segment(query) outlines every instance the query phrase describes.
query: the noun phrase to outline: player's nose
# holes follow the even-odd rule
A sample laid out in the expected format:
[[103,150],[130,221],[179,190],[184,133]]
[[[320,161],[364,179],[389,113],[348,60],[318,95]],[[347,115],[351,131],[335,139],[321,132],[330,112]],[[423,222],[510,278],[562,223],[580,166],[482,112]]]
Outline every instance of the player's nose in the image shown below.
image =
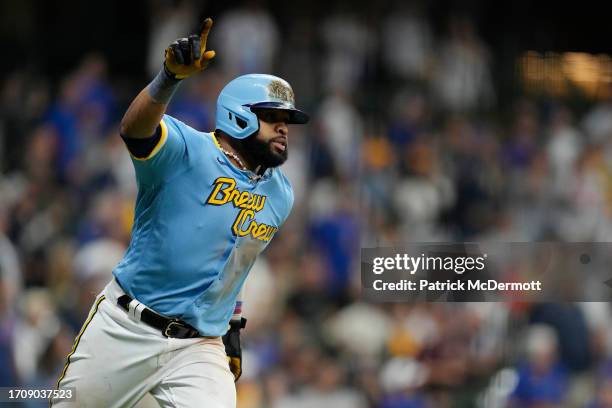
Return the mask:
[[276,132],[281,135],[286,136],[288,135],[288,125],[284,122],[278,122],[277,124],[276,122],[275,128]]

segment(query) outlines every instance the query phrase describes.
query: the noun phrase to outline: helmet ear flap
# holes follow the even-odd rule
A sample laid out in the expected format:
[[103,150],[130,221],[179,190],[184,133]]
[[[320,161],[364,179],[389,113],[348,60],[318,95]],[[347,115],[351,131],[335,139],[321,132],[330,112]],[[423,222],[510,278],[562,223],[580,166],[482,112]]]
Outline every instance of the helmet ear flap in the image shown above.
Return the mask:
[[229,116],[229,120],[234,122],[239,128],[244,129],[247,127],[247,121],[241,117],[230,111],[228,112]]
[[218,104],[217,119],[216,127],[232,137],[240,139],[245,138],[259,130],[259,121],[256,115],[248,109],[244,108],[243,106],[229,103],[230,104]]

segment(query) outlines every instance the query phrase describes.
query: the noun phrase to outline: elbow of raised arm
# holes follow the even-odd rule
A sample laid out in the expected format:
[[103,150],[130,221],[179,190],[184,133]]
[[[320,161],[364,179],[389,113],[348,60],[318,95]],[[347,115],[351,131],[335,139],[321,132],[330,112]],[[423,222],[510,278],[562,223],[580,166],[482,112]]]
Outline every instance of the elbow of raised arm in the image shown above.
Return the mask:
[[128,124],[125,120],[125,118],[121,120],[119,129],[120,135],[124,136],[128,136],[130,127]]

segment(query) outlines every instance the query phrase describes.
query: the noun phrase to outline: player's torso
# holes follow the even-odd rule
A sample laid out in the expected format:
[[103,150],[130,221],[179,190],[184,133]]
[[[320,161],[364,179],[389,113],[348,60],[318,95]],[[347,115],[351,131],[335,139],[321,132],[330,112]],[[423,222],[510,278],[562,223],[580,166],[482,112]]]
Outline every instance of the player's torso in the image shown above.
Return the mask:
[[[207,151],[197,163],[165,185],[139,192],[131,245],[125,257],[114,272],[138,299],[161,313],[172,315],[181,315],[194,308],[210,308],[216,304],[232,302],[257,256],[272,239],[287,213],[288,194],[286,182],[277,170],[269,170],[263,178],[255,181],[231,165],[222,152],[209,140],[201,147]],[[225,305],[221,313],[228,312]]]

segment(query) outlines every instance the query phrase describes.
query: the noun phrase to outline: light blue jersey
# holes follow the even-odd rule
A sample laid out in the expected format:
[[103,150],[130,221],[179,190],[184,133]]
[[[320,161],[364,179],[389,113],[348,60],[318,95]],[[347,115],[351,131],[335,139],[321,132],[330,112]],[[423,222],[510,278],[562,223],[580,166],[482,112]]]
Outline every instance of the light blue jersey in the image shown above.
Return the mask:
[[293,203],[293,192],[290,183],[278,168],[268,169],[260,180],[254,181],[249,178],[253,173],[236,168],[221,150],[213,134],[200,132],[165,114],[162,120],[160,142],[145,160],[132,157],[139,189],[136,204],[132,237],[126,255],[112,272],[124,290],[146,306],[166,316],[180,318],[194,327],[204,336],[219,336],[225,334],[239,292],[258,254],[265,248],[289,214]]

